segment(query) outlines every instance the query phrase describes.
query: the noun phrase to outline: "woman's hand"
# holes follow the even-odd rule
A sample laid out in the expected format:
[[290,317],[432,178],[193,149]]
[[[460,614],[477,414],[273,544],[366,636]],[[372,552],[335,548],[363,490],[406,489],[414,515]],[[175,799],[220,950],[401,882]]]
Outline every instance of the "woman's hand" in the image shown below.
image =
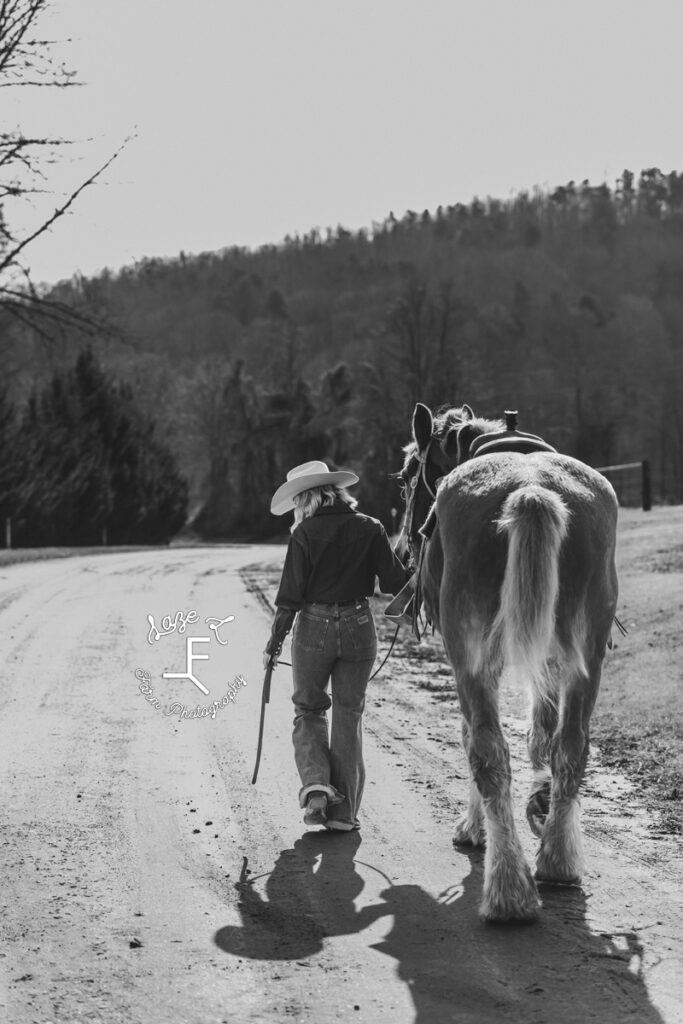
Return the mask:
[[[267,669],[269,665],[271,659],[271,655],[264,649],[263,656],[263,665],[264,669]],[[276,668],[278,658],[277,655],[272,657],[273,664],[273,668]]]

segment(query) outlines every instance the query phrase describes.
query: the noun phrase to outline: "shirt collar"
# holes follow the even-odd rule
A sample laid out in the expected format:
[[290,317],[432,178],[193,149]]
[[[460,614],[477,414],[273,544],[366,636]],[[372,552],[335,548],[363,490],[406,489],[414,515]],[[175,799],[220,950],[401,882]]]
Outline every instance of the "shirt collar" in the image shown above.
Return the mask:
[[328,506],[324,506],[318,509],[314,514],[314,516],[343,513],[351,513],[354,511],[346,502],[337,501],[333,504]]

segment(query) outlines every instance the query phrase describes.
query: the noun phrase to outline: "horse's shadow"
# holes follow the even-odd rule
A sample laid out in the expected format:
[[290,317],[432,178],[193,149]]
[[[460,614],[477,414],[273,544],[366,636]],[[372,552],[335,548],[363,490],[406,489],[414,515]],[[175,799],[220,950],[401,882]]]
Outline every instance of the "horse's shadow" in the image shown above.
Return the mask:
[[[636,933],[606,935],[592,932],[586,920],[586,896],[579,887],[542,888],[544,908],[537,924],[482,925],[478,913],[483,875],[483,853],[469,852],[470,870],[461,884],[435,898],[418,884],[387,885],[378,902],[356,911],[354,901],[365,887],[354,860],[361,838],[355,833],[343,836],[309,832],[290,849],[282,851],[266,883],[266,900],[261,897],[248,879],[245,864],[238,884],[242,925],[222,927],[213,938],[221,950],[239,957],[263,960],[301,960],[312,956],[336,935],[359,933],[383,915],[394,919],[384,939],[371,947],[397,961],[397,974],[408,987],[415,1006],[415,1024],[492,1024],[555,1020],[571,1024],[593,1019],[605,1024],[622,1024],[624,1019],[638,1020],[639,1024],[662,1024],[661,1016],[650,1001],[641,973],[643,950]],[[313,870],[319,855],[319,870]]]
[[662,1024],[662,1018],[649,999],[642,975],[643,948],[637,933],[597,934],[591,930],[586,918],[587,896],[580,887],[540,886],[544,907],[536,924],[483,925],[477,915],[483,881],[483,852],[469,851],[470,871],[461,885],[435,899],[418,885],[395,885],[381,893],[395,922],[384,940],[373,947],[398,960],[398,974],[409,987],[416,1009],[415,1024],[463,1024],[470,1021],[485,1024],[558,1020],[566,1024],[597,1020],[604,1024],[622,1024],[625,1019],[638,1020],[639,1024]]

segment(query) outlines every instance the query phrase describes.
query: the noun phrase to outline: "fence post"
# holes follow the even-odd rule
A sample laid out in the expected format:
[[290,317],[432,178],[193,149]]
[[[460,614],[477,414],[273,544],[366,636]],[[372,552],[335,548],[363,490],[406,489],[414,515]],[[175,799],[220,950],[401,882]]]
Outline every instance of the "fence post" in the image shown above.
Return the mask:
[[11,536],[11,518],[6,516],[5,529],[5,548],[10,549],[12,545]]
[[648,460],[643,460],[642,465],[642,507],[644,511],[651,511],[651,485],[650,464]]

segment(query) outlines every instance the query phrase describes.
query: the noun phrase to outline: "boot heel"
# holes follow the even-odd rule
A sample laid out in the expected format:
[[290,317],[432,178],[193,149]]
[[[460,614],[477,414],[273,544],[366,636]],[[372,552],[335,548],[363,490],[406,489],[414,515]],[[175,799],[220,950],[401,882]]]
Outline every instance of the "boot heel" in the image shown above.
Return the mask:
[[315,793],[310,795],[307,801],[303,822],[308,825],[324,825],[327,820],[326,810],[327,804],[327,796],[323,793]]

